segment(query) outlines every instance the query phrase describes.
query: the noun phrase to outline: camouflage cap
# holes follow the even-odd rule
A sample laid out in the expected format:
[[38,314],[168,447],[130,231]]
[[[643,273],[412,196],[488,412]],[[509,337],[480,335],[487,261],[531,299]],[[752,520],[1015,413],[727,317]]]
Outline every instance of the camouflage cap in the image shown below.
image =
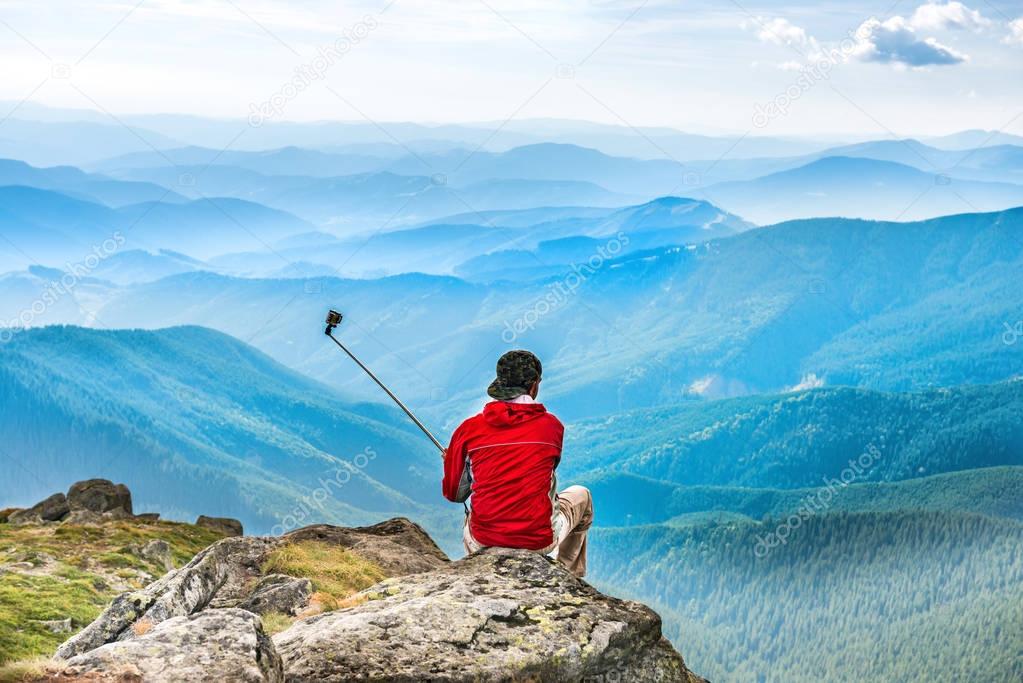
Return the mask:
[[528,393],[533,384],[542,377],[542,366],[540,360],[531,352],[523,350],[512,350],[502,355],[497,363],[495,379],[490,385],[487,391],[488,395],[497,400],[510,400]]

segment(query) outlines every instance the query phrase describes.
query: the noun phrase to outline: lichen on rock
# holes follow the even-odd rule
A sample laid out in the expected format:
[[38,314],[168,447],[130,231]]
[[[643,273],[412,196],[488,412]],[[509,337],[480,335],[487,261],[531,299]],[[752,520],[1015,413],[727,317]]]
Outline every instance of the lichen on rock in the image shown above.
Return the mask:
[[366,591],[374,597],[356,606],[302,620],[273,637],[290,681],[345,681],[354,680],[397,681],[428,680],[459,681],[575,681],[606,680],[699,682],[687,669],[682,658],[661,635],[659,615],[642,605],[603,595],[544,556],[524,550],[488,549],[430,572],[391,579]]

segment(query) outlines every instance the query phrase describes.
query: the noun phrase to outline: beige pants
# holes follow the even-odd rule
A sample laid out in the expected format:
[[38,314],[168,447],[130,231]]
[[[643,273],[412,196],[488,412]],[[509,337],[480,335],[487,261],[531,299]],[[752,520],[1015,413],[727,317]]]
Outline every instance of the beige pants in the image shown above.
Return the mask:
[[[580,486],[571,486],[557,494],[557,511],[554,522],[555,541],[550,547],[537,551],[547,554],[551,554],[577,577],[584,577],[586,572],[587,533],[593,521],[593,509],[592,496],[587,488]],[[469,518],[467,515],[463,530],[463,543],[467,553],[475,552],[484,547],[472,537],[469,528]]]

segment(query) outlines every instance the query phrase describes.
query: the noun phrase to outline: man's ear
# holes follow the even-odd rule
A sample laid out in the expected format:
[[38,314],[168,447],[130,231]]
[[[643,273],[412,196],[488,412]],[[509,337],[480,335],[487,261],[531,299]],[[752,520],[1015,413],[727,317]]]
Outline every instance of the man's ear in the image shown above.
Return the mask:
[[540,379],[537,379],[532,385],[529,393],[532,398],[536,399],[539,391]]

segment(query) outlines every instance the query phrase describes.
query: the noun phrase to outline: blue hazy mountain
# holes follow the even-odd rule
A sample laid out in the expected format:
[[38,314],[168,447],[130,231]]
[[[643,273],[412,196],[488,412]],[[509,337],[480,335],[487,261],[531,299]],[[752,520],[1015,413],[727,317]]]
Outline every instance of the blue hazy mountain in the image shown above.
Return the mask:
[[571,180],[591,182],[615,192],[648,197],[676,193],[683,187],[684,174],[688,171],[680,164],[672,160],[643,160],[610,156],[597,150],[567,144],[541,143],[518,147],[499,153],[482,151],[458,150],[443,154],[407,156],[387,167],[391,172],[407,175],[428,175],[439,172],[445,174],[450,182],[460,184],[488,179]]
[[[220,167],[221,172],[231,169],[243,169],[266,176],[332,177],[372,172],[382,169],[387,164],[387,159],[368,154],[331,152],[291,146],[261,151],[228,150],[196,146],[190,146],[159,151],[144,151],[107,158],[88,165],[92,169],[117,175],[141,175],[143,170],[174,172],[191,172]],[[170,176],[158,175],[164,185]],[[175,167],[190,167],[181,171]]]
[[[327,178],[373,174],[383,172],[405,177],[434,179],[441,177],[452,186],[465,187],[496,180],[586,182],[616,193],[647,198],[677,192],[684,187],[685,174],[692,170],[671,159],[648,160],[611,156],[597,150],[569,144],[539,143],[512,148],[503,152],[492,152],[471,147],[407,154],[398,159],[386,159],[358,154],[324,152],[311,149],[288,148],[263,152],[242,152],[193,147],[167,151],[135,154],[105,160],[92,165],[89,169],[112,174],[120,178],[144,179],[170,186],[183,171],[199,177],[209,172],[203,168],[211,165],[242,169],[272,176],[297,176]],[[520,201],[513,208],[527,207],[527,203]],[[230,182],[218,177],[217,183]],[[222,190],[220,184],[210,186]],[[220,169],[221,177],[228,172]]]
[[1023,146],[1023,137],[1000,131],[976,129],[972,129],[946,135],[925,138],[925,141],[932,145],[943,149],[954,150],[967,150],[972,148],[1005,145]]
[[[1006,466],[1023,467],[1023,426],[1016,417],[1023,408],[1023,378],[991,385],[964,386],[909,393],[891,393],[841,387],[709,402],[693,400],[676,406],[619,413],[612,420],[594,419],[575,423],[568,442],[576,456],[565,465],[568,475],[599,472],[631,474],[680,485],[716,487],[751,487],[759,489],[794,489],[824,485],[825,479],[839,479],[851,461],[865,454],[872,456],[856,479],[863,482],[890,482],[950,472]],[[724,506],[720,508],[753,515],[755,510]],[[1022,490],[1010,506],[1023,509]],[[676,514],[702,510],[678,508]]]
[[[351,321],[342,334],[405,396],[446,419],[476,407],[491,376],[493,359],[511,345],[530,348],[546,360],[545,397],[566,418],[615,413],[634,408],[675,403],[689,396],[716,397],[778,391],[801,384],[850,385],[889,390],[1002,381],[1019,373],[1023,345],[1003,341],[1023,306],[1018,280],[1023,264],[1023,209],[993,214],[971,214],[906,224],[821,218],[747,231],[690,248],[668,247],[601,261],[596,268],[569,269],[544,279],[513,283],[470,283],[454,277],[411,274],[375,279],[245,279],[205,273],[179,275],[151,283],[112,289],[92,300],[92,309],[108,327],[159,327],[171,324],[199,324],[239,335],[288,366],[371,396],[375,390],[367,381],[330,361],[319,328],[326,307],[343,309]],[[14,319],[35,297],[19,304],[7,296],[0,320]],[[46,312],[37,324],[62,321]]]
[[833,148],[814,156],[818,158],[839,157],[867,158],[882,161],[888,161],[912,167],[933,174],[943,174],[955,180],[978,180],[999,183],[1023,183],[1023,147],[1005,144],[959,150],[946,150],[924,144],[915,139],[875,141]]
[[[392,161],[294,148],[265,152],[218,152],[212,149],[184,148],[169,157],[153,152],[104,162],[96,167],[119,178],[156,183],[190,196],[234,196],[285,210],[322,225],[341,225],[347,230],[376,229],[359,223],[365,221],[408,223],[456,213],[571,205],[607,206],[683,192],[693,193],[757,223],[824,215],[886,219],[916,219],[969,211],[999,210],[1023,203],[1023,190],[1011,181],[1023,179],[1023,148],[1007,146],[948,152],[913,140],[865,142],[798,157],[679,163],[671,160],[643,160],[609,156],[591,148],[549,143],[525,146],[498,153],[460,149],[410,155]],[[191,180],[190,187],[179,182],[182,176]]]
[[[6,474],[0,481],[0,499],[26,505],[74,481],[97,476],[127,482],[141,502],[172,517],[189,519],[200,513],[236,516],[254,533],[267,532],[303,505],[309,520],[359,523],[395,512],[422,514],[427,524],[434,520],[439,461],[435,448],[411,431],[407,422],[395,409],[357,402],[285,368],[230,336],[199,328],[174,328],[156,332],[92,330],[60,326],[20,333],[4,346],[0,359],[0,428],[4,432],[3,460],[15,459],[21,467],[5,466]],[[332,480],[323,498],[307,498]]]
[[532,135],[541,140],[597,149],[608,155],[644,159],[661,159],[682,160],[698,158],[720,159],[727,156],[740,157],[762,157],[812,153],[835,142],[826,140],[785,137],[744,135],[740,130],[730,133],[724,130],[684,131],[667,127],[637,127],[581,121],[547,118],[491,122],[491,126],[499,126],[502,131]]
[[890,140],[886,139],[833,146],[793,155],[797,149],[791,148],[775,155],[744,158],[731,153],[723,157],[682,157],[688,174],[683,190],[692,193],[699,189],[725,182],[753,180],[764,176],[795,169],[828,157],[853,157],[895,162],[933,174],[942,174],[952,179],[1018,183],[1023,182],[1023,146],[1016,144],[992,145],[959,149],[947,149],[928,145],[914,139]]
[[[734,235],[753,226],[736,216],[729,214],[706,202],[676,197],[663,197],[644,204],[605,213],[597,217],[561,216],[529,227],[534,239],[518,239],[508,243],[518,248],[497,250],[476,256],[458,265],[454,272],[465,279],[480,281],[507,279],[525,281],[554,276],[570,270],[572,265],[586,263],[592,258],[605,253],[613,241],[615,256],[673,245],[686,245]],[[506,211],[497,220],[517,220]]]
[[66,164],[80,165],[96,159],[136,152],[177,147],[182,144],[177,140],[141,126],[129,127],[104,116],[99,120],[40,121],[18,118],[5,119],[0,137],[0,158],[19,159],[36,166],[50,166]]
[[591,220],[602,219],[617,210],[611,207],[555,206],[543,206],[520,209],[477,211],[467,211],[423,222],[422,225],[441,223],[452,225],[457,224],[482,224],[493,227],[528,227],[561,219],[584,219]]
[[0,246],[0,267],[11,269],[31,264],[61,264],[66,260],[81,261],[99,247],[106,255],[121,248],[171,249],[202,258],[243,248],[261,248],[286,236],[311,231],[311,225],[287,213],[233,198],[213,198],[177,203],[151,201],[114,208],[73,198],[57,192],[21,186],[0,187],[0,215],[4,224],[6,240]]
[[[268,121],[254,129],[246,120],[216,119],[180,114],[122,115],[122,120],[136,128],[158,131],[166,136],[213,149],[238,148],[256,150],[280,148],[293,145],[313,149],[349,148],[374,155],[384,155],[378,150],[371,150],[369,146],[398,146],[404,155],[410,149],[420,154],[454,148],[501,151],[520,146],[550,141],[599,149],[605,154],[638,158],[720,158],[729,153],[746,157],[774,156],[810,153],[837,142],[783,137],[743,135],[741,131],[703,131],[687,132],[667,127],[636,127],[563,119],[524,119],[429,125],[406,122],[389,122],[384,125],[361,121],[294,122],[288,121]],[[104,120],[97,112],[33,108],[24,110],[27,117],[60,121],[78,121],[93,117]]]
[[67,166],[37,168],[16,160],[0,159],[0,186],[26,186],[57,191],[73,197],[114,207],[146,201],[180,202],[186,200],[181,195],[154,183],[115,180],[101,175],[84,173],[78,168]]
[[[466,222],[466,215],[455,216],[452,223],[437,221],[406,229],[395,229],[340,239],[321,232],[282,241],[261,253],[234,253],[212,260],[216,267],[231,272],[263,277],[282,268],[281,261],[328,265],[332,275],[371,277],[408,272],[447,274],[454,272],[471,274],[473,279],[495,276],[511,267],[505,261],[525,261],[527,266],[541,266],[541,270],[518,270],[515,279],[531,279],[568,268],[574,261],[586,261],[612,239],[615,243],[613,255],[622,255],[631,251],[703,241],[732,234],[751,227],[748,223],[707,203],[684,198],[664,197],[644,204],[614,209],[586,207],[535,209],[481,213],[474,215],[482,224]],[[572,250],[544,248],[542,255],[532,252],[543,242],[575,245]],[[522,225],[522,215],[541,220],[554,215],[559,218],[534,225]],[[309,276],[318,271],[287,268],[295,276]],[[489,217],[501,216],[508,225],[494,225]]]
[[[244,199],[287,211],[317,224],[347,233],[375,231],[385,226],[413,223],[466,210],[488,210],[496,208],[521,208],[541,205],[582,204],[617,206],[629,203],[634,197],[611,192],[593,183],[571,180],[558,181],[519,179],[500,179],[482,180],[458,186],[448,184],[442,176],[417,176],[378,172],[320,177],[305,175],[269,175],[249,169],[222,165],[215,165],[162,166],[111,171],[119,177],[141,180],[175,188],[190,197],[224,196]],[[182,186],[180,180],[188,178],[188,186]]]
[[[6,340],[10,328],[17,328],[29,324],[44,324],[57,322],[87,325],[96,323],[88,312],[94,310],[94,304],[88,306],[84,302],[94,299],[100,301],[111,297],[111,286],[108,282],[86,277],[76,279],[72,287],[63,294],[46,299],[46,293],[54,291],[52,283],[61,281],[66,271],[32,265],[28,270],[0,274],[0,308],[4,312],[0,319],[0,339]],[[33,312],[33,303],[37,310],[45,303],[42,313]]]
[[902,164],[863,158],[828,157],[795,169],[783,171],[748,181],[720,183],[710,186],[698,195],[753,222],[765,224],[794,219],[827,216],[855,217],[882,220],[916,220],[958,213],[1000,210],[1023,205],[1023,185],[960,180],[935,172],[926,172]]
[[202,270],[212,270],[210,265],[174,251],[164,249],[154,253],[143,250],[129,250],[115,253],[101,261],[90,273],[92,277],[121,285],[144,282],[150,282],[174,275]]

